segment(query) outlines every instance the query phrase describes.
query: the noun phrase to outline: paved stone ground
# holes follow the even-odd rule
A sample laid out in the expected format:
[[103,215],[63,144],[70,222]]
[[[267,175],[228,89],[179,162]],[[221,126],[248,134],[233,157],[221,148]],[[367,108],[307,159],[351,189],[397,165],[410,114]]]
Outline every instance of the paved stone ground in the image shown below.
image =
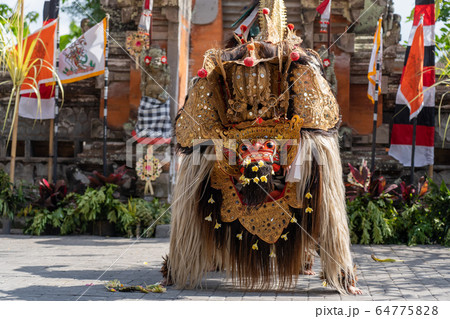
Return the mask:
[[[410,247],[398,245],[386,246],[364,246],[356,245],[352,247],[354,259],[358,267],[359,285],[364,291],[363,296],[341,296],[333,289],[322,287],[320,279],[316,276],[302,276],[294,290],[287,292],[266,291],[262,292],[251,292],[239,291],[232,288],[221,273],[211,273],[205,281],[206,288],[197,290],[178,290],[168,286],[167,293],[155,294],[108,292],[103,286],[108,280],[118,279],[125,285],[153,284],[162,279],[159,271],[163,255],[168,252],[169,245],[167,238],[143,239],[136,241],[129,239],[86,236],[48,237],[34,237],[19,235],[2,235],[0,239],[0,300],[110,300],[302,300],[326,301],[351,300],[450,300],[450,249],[439,246],[424,246]],[[376,263],[369,257],[373,253],[380,258],[392,258],[404,261],[393,263]],[[315,270],[319,271],[320,265],[316,261]]]

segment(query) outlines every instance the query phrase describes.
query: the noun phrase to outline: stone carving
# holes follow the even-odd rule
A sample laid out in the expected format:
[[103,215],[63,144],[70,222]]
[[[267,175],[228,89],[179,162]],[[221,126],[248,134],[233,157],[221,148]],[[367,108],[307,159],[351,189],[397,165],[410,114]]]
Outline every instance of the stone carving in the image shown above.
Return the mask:
[[165,102],[169,98],[167,92],[170,81],[170,70],[167,61],[166,53],[163,49],[152,47],[150,49],[142,51],[140,56],[141,74],[141,89],[142,95],[160,100],[161,102]]
[[334,52],[326,53],[327,49],[323,44],[318,51],[319,55],[321,56],[322,60],[328,59],[330,63],[327,67],[325,62],[324,65],[324,71],[325,77],[329,83],[333,92],[336,97],[337,95],[337,81],[334,68],[335,62],[335,56]]

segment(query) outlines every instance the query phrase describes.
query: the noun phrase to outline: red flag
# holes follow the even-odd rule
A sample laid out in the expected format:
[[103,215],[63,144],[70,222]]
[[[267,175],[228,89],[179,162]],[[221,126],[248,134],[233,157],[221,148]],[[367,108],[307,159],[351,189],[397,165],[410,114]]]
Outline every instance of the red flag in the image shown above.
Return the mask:
[[[27,74],[27,78],[21,87],[20,93],[21,97],[19,107],[19,116],[34,119],[48,119],[54,117],[54,86],[46,86],[46,84],[54,81],[53,74],[49,67],[54,66],[56,49],[56,37],[57,19],[45,25],[45,26],[38,31],[27,37],[27,47],[31,44],[34,39],[40,38],[33,50],[31,60],[41,59],[41,62]],[[37,98],[32,87],[36,85],[32,79],[35,79],[39,87],[41,98],[41,113],[37,112]]]
[[423,99],[424,101],[423,92],[424,46],[423,19],[422,19],[416,29],[408,58],[402,77],[400,85],[400,94],[404,97],[406,104],[410,110],[410,120],[419,114],[423,107]]

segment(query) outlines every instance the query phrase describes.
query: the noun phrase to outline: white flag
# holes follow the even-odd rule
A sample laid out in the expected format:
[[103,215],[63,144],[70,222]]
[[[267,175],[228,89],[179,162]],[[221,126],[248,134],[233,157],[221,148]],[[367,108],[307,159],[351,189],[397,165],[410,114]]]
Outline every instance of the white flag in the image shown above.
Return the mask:
[[[376,31],[374,36],[373,47],[370,61],[368,71],[368,78],[369,82],[368,89],[368,98],[374,103],[377,99],[375,90],[376,84],[377,79],[378,81],[378,95],[382,94],[381,93],[381,77],[382,73],[381,70],[383,50],[383,39],[382,22],[382,18],[380,17]],[[377,73],[376,67],[378,61],[380,69]]]
[[106,33],[107,23],[107,19],[105,18],[99,23],[92,27],[74,42],[64,49],[59,55],[59,67],[58,74],[62,83],[69,83],[96,76],[104,73],[105,69],[105,52],[107,37]]

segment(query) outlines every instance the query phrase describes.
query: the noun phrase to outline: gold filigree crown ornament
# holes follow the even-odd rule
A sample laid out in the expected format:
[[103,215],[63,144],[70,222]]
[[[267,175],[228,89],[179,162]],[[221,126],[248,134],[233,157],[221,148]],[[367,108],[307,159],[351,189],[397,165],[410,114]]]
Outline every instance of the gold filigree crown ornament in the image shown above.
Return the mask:
[[[339,121],[339,108],[335,98],[327,82],[322,75],[322,63],[319,55],[313,50],[300,48],[302,41],[296,33],[292,24],[287,25],[284,1],[260,1],[259,14],[260,33],[254,38],[246,38],[243,34],[235,35],[238,45],[229,49],[211,49],[206,52],[202,68],[198,71],[198,75],[189,91],[185,105],[180,111],[176,121],[177,140],[181,147],[192,147],[197,140],[229,138],[235,130],[242,131],[238,139],[245,139],[249,127],[261,127],[260,133],[262,137],[280,123],[287,123],[296,115],[302,119],[302,128],[327,130],[336,128]],[[241,26],[241,30],[245,30],[251,26]]]

